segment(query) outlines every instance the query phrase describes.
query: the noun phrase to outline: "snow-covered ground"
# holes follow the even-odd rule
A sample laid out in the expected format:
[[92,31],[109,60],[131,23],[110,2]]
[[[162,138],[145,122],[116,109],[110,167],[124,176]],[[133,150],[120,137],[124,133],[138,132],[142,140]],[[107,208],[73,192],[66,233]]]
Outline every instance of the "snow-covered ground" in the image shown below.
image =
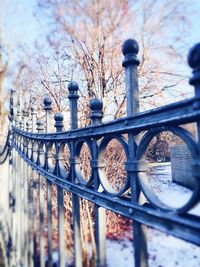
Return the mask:
[[[147,233],[148,245],[148,263],[149,267],[200,267],[200,247],[191,244],[171,236],[164,234],[152,229],[148,229]],[[107,267],[129,267],[134,266],[133,251],[133,247],[132,242],[128,240],[120,241],[115,241],[107,240],[106,247]]]
[[[147,227],[145,227],[145,231],[147,240],[148,256],[148,261],[149,267],[200,267],[200,247],[191,244],[169,235],[160,232]],[[173,206],[175,200],[177,205],[182,205],[191,195],[191,190],[181,186],[179,186],[172,182],[170,176],[170,165],[160,166],[157,169],[158,175],[152,175],[151,184],[153,191],[159,196],[160,200],[169,205]],[[120,241],[108,240],[106,242],[106,267],[130,267],[134,266],[133,251],[133,245],[131,241],[127,240]],[[0,187],[4,188],[8,185],[1,167]],[[1,204],[8,205],[7,200],[7,196],[3,194],[9,192],[4,189],[0,196]],[[200,215],[200,207],[198,204],[191,212],[194,214]],[[56,251],[53,255],[54,262],[58,262],[58,254]],[[4,170],[7,171],[7,166]]]
[[[172,180],[171,169],[171,164],[169,163],[161,163],[153,166],[153,167],[149,173],[148,176],[149,187],[151,190],[161,202],[172,208],[179,208],[185,205],[189,200],[192,196],[193,191],[187,187],[176,183]],[[200,216],[200,203],[194,207],[188,213]]]
[[[160,232],[151,228],[145,227],[145,233],[147,241],[148,259],[148,263],[149,267],[196,267],[200,266],[200,247],[194,245],[169,235]],[[188,201],[192,194],[192,190],[174,183],[171,178],[171,168],[170,164],[157,164],[159,165],[154,165],[148,175],[149,188],[152,190],[159,200],[171,207],[177,208],[183,206]],[[115,241],[107,240],[106,246],[107,266],[110,267],[125,267],[134,266],[133,251],[133,247],[132,242],[128,240],[120,241]],[[200,206],[199,204],[189,212],[193,214],[200,215]]]

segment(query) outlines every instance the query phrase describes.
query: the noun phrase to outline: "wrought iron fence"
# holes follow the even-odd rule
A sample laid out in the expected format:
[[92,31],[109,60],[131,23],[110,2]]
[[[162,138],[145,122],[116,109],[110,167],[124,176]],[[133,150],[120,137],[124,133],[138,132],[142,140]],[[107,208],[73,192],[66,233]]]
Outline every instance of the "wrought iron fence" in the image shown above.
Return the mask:
[[[142,225],[148,226],[200,246],[200,230],[199,215],[190,214],[191,209],[199,202],[200,190],[200,154],[200,68],[200,44],[196,45],[190,52],[188,59],[190,65],[193,69],[193,74],[189,83],[195,87],[195,94],[193,98],[144,112],[139,112],[139,95],[137,73],[138,60],[137,55],[139,47],[136,41],[130,39],[125,42],[122,49],[124,55],[123,66],[125,68],[126,86],[127,116],[107,123],[102,123],[103,114],[102,110],[103,104],[101,100],[96,98],[90,101],[91,116],[91,125],[83,128],[78,128],[77,105],[79,88],[75,82],[71,82],[68,87],[69,93],[71,124],[71,130],[63,132],[63,115],[59,112],[54,115],[56,132],[49,132],[49,123],[52,106],[51,100],[47,96],[44,100],[45,121],[37,119],[37,111],[33,105],[30,115],[25,108],[22,113],[20,107],[15,105],[13,99],[14,91],[11,95],[10,114],[11,127],[10,132],[10,153],[12,169],[10,179],[11,198],[12,218],[12,256],[15,266],[45,266],[45,250],[44,231],[47,232],[48,245],[47,258],[47,266],[53,266],[52,253],[52,185],[57,186],[58,252],[58,266],[65,266],[66,262],[65,254],[66,250],[64,240],[64,190],[71,193],[73,226],[74,258],[71,263],[75,266],[82,266],[82,250],[80,226],[80,197],[94,204],[94,219],[96,254],[94,266],[106,266],[105,247],[105,208],[132,220],[133,228],[134,263],[136,267],[148,266],[147,246],[145,236],[142,229]],[[195,180],[195,185],[189,198],[182,206],[169,206],[155,194],[149,183],[147,172],[148,166],[144,159],[144,155],[152,139],[159,133],[169,131],[180,138],[188,147],[192,156],[192,174]],[[107,176],[105,150],[111,140],[117,140],[123,149],[126,158],[125,167],[126,177],[120,188],[114,187]],[[90,176],[85,178],[81,171],[80,151],[85,143],[89,147],[91,172]],[[186,130],[180,126],[191,122],[196,123],[197,131],[197,140]],[[69,168],[67,171],[64,164],[66,160],[64,150],[67,146],[69,151]],[[144,204],[139,204],[139,198],[141,191],[147,200]],[[43,180],[46,180],[46,205],[43,196]],[[39,203],[39,225],[37,225],[36,211]],[[37,242],[37,230],[40,230],[38,246]],[[44,217],[45,208],[47,213],[47,223]]]

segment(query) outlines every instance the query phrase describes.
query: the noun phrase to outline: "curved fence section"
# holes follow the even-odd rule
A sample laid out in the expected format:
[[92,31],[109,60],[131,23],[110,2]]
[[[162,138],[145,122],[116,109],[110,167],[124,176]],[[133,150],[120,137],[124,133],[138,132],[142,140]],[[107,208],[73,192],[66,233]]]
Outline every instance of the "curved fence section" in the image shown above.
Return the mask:
[[9,152],[10,144],[10,134],[8,133],[5,144],[4,143],[4,147],[0,150],[0,164],[3,164],[6,160],[8,156]]
[[[93,209],[92,216],[92,222],[94,230],[94,239],[95,255],[93,263],[89,262],[87,266],[106,266],[106,237],[105,230],[107,209],[130,220],[133,225],[132,239],[134,250],[133,256],[135,266],[148,266],[147,243],[142,226],[148,226],[200,246],[200,232],[199,214],[192,213],[192,208],[198,205],[200,192],[199,169],[200,156],[199,135],[200,131],[199,86],[199,77],[200,52],[199,47],[194,47],[189,56],[189,63],[194,70],[190,82],[195,88],[195,97],[145,112],[139,112],[137,69],[139,62],[137,58],[138,46],[134,40],[129,40],[124,43],[123,48],[126,83],[127,117],[106,123],[102,123],[103,113],[103,102],[97,98],[90,100],[91,118],[91,125],[78,129],[78,112],[77,108],[78,94],[78,85],[73,81],[68,86],[69,92],[71,131],[63,131],[63,115],[59,112],[54,115],[55,132],[50,132],[49,122],[52,111],[52,101],[47,96],[44,100],[45,119],[41,120],[37,115],[37,109],[33,106],[29,114],[25,108],[21,114],[20,107],[13,107],[13,115],[11,135],[12,157],[11,194],[11,204],[13,215],[13,251],[18,251],[12,255],[13,261],[21,266],[52,266],[54,261],[53,234],[53,213],[56,212],[57,220],[57,266],[65,266],[66,261],[65,229],[65,211],[66,193],[70,202],[71,226],[73,233],[72,244],[74,251],[70,264],[74,266],[86,266],[83,259],[83,244],[81,236],[81,201],[86,200],[90,202],[89,209]],[[170,187],[169,182],[164,182],[160,169],[169,163],[160,164],[160,158],[169,158],[169,151],[163,147],[166,143],[164,139],[171,140],[175,143],[186,145],[191,153],[192,173],[194,180],[194,187],[190,189],[186,188],[187,194],[180,204],[174,196],[173,202],[165,196],[170,192],[176,196],[175,192],[180,185],[172,186],[174,191],[166,192],[164,186],[168,183],[166,190]],[[158,163],[153,162],[154,151],[151,144],[162,144],[161,148],[156,152],[159,157]],[[195,136],[182,126],[189,123],[194,123],[197,130]],[[56,211],[52,209],[53,205],[53,188],[56,188]],[[121,159],[112,164],[112,156]],[[87,162],[83,160],[84,154]],[[145,200],[141,201],[142,195]],[[112,167],[112,172],[108,171]]]

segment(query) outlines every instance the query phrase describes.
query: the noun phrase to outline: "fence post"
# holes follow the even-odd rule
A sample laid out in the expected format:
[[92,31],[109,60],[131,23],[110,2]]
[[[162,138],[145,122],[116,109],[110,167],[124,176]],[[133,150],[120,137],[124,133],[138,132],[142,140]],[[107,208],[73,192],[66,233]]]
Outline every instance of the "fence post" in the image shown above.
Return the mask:
[[[24,189],[23,187],[24,193],[24,265],[27,266],[25,265],[31,266],[30,263],[29,258],[30,260],[30,251],[29,232],[29,225],[30,227],[29,220],[29,200],[30,174],[30,168],[27,163],[23,160],[23,179]],[[32,123],[29,119],[28,121],[28,111],[26,108],[23,110],[24,118],[24,130],[30,132],[30,131],[32,127]],[[28,139],[24,139],[24,148],[23,152],[26,157],[28,157],[29,150],[30,148],[30,144],[28,143]]]
[[78,93],[79,88],[77,83],[75,82],[70,82],[68,86],[68,89],[69,93],[68,97],[70,104],[70,115],[71,129],[74,129],[78,128],[78,111],[77,104],[79,96]]
[[36,129],[38,132],[39,133],[45,132],[44,131],[44,123],[41,119],[37,119],[36,123],[37,127]]
[[[122,51],[124,55],[124,59],[122,64],[125,69],[126,92],[127,104],[127,117],[132,116],[139,112],[139,99],[138,80],[137,67],[139,63],[137,56],[139,49],[138,43],[134,39],[129,39],[124,42],[122,47]],[[134,133],[130,132],[128,134],[128,158],[126,164],[126,169],[131,186],[131,199],[132,203],[138,203],[139,193],[140,193],[139,186],[137,182],[137,171],[133,167],[136,161],[136,157],[137,145],[136,146],[137,137],[132,134]],[[146,244],[145,240],[140,223],[134,221],[133,225],[134,229],[133,234],[134,255],[135,261],[135,267],[143,267],[147,266],[147,261]]]
[[[31,181],[32,171],[31,167],[27,164],[26,163],[27,173],[26,177],[27,183],[27,246],[28,262],[28,266],[33,267],[33,263],[32,258],[33,251],[32,232],[31,225],[32,227],[32,200],[32,194]],[[31,143],[30,139],[29,142],[27,144],[27,152],[26,154],[27,158],[30,158],[32,146]],[[31,118],[29,118],[26,123],[27,128],[27,132],[31,132],[32,130],[32,122]]]
[[[72,204],[73,208],[72,212],[73,216],[74,245],[75,259],[75,266],[77,267],[81,267],[82,265],[82,247],[81,243],[80,222],[80,208],[79,197],[76,195],[72,193]],[[78,90],[79,88],[77,83],[75,82],[70,82],[68,86],[68,89],[69,93],[68,97],[70,104],[70,114],[71,128],[72,130],[77,128],[78,126],[78,113],[77,102],[79,97],[78,94]],[[70,145],[70,161],[71,169],[70,167],[71,173],[71,179],[74,184],[76,179],[75,172],[75,157],[74,159],[75,151],[75,142],[71,140]]]
[[[106,216],[105,209],[100,207],[97,205],[95,205],[95,240],[96,244],[97,262],[97,267],[101,267],[106,266]],[[95,98],[90,100],[89,105],[92,112],[91,112],[90,116],[92,123],[92,125],[99,125],[102,123],[103,113],[102,111],[103,107],[103,101],[97,98]],[[98,159],[98,147],[97,143],[98,139],[97,138],[93,138],[92,148],[93,152],[92,159],[92,165],[95,191],[97,191],[99,186],[98,167],[97,163]]]
[[[27,226],[26,221],[27,223],[26,216],[26,207],[27,203],[25,202],[26,200],[26,188],[25,184],[26,182],[25,163],[24,159],[20,157],[20,168],[19,166],[20,174],[19,172],[20,186],[20,204],[21,220],[20,224],[21,231],[20,235],[21,241],[21,259],[20,259],[22,264],[27,265],[27,261],[26,244],[26,234]],[[20,123],[20,129],[24,131],[26,131],[26,127],[27,111],[25,107],[23,110],[22,108],[22,115]],[[25,138],[22,138],[21,140],[20,149],[23,154],[26,150],[26,146],[27,147]]]
[[[58,227],[59,247],[59,267],[65,267],[66,256],[65,251],[65,240],[64,235],[65,237],[64,226],[64,207],[63,194],[63,190],[61,187],[57,186],[57,194],[58,214]],[[57,112],[54,116],[56,132],[62,132],[63,128],[63,116],[61,112]],[[60,176],[61,174],[61,172],[59,164],[60,158],[59,159],[60,148],[60,144],[58,143],[55,144],[56,148],[56,157],[55,174],[56,176]]]
[[[41,175],[39,173],[38,177],[39,181],[39,203],[40,217],[39,215],[40,221],[40,267],[45,267],[45,260],[44,241],[44,204],[43,199],[44,201],[43,186],[43,179]],[[36,123],[37,127],[36,130],[37,128],[38,133],[42,133],[44,130],[44,123],[42,120],[38,119],[37,119]],[[37,160],[37,164],[40,165],[40,157],[43,152],[43,148],[42,150],[39,143],[38,144],[38,152],[37,150],[38,155]]]
[[126,92],[127,106],[127,116],[131,116],[135,114],[135,113],[139,111],[139,99],[138,80],[137,67],[140,63],[138,58],[137,57],[137,56],[139,49],[138,43],[134,40],[133,39],[129,39],[124,42],[124,43],[122,47],[122,51],[124,55],[124,59],[122,63],[122,64],[125,69]]
[[[47,218],[48,238],[48,267],[52,267],[53,264],[52,259],[52,199],[51,182],[46,179],[47,191]],[[50,97],[45,97],[43,101],[45,113],[45,121],[46,125],[45,126],[46,132],[47,134],[50,130],[50,113],[52,110],[52,101]],[[45,142],[45,169],[48,170],[49,150],[48,152],[49,147],[49,143]]]
[[46,120],[46,124],[45,126],[47,134],[50,130],[50,113],[52,110],[52,101],[50,97],[45,97],[43,102],[44,106]]
[[98,125],[102,123],[103,113],[102,108],[103,110],[103,104],[102,100],[101,100],[97,98],[94,98],[90,100],[89,104],[91,111],[90,117],[92,122],[92,125]]
[[15,127],[18,128],[19,126],[20,117],[19,119],[20,115],[21,117],[20,110],[20,103],[18,99],[17,104],[16,112],[15,121]]
[[[18,166],[18,168],[16,170],[16,182],[17,180],[16,186],[17,190],[16,191],[16,214],[17,226],[16,237],[17,241],[16,248],[16,261],[19,266],[22,258],[21,246],[22,240],[22,234],[21,215],[21,206],[22,208],[21,193],[22,189],[21,184],[21,162],[22,160],[20,156],[19,156],[16,151],[16,166]],[[18,105],[17,112],[17,119],[16,128],[17,126],[20,130],[21,128],[23,123],[21,120],[21,116],[22,114],[20,105],[20,101],[18,99],[17,107]],[[21,143],[22,141],[20,137],[17,137],[17,146],[20,150],[21,146]]]
[[[37,266],[38,262],[37,247],[37,213],[36,215],[37,207],[37,185],[39,184],[37,180],[37,174],[35,170],[33,168],[32,170],[32,216],[33,220],[32,221],[33,233],[32,238],[33,238],[31,246],[31,257],[33,266]],[[32,132],[35,133],[36,131],[36,123],[37,109],[36,105],[33,104],[31,107],[31,114],[32,128]],[[36,148],[34,147],[34,143],[32,140],[31,155],[31,161],[34,162],[34,156],[37,152]]]
[[[190,49],[188,56],[188,62],[189,66],[193,69],[192,73],[192,77],[189,80],[190,85],[193,85],[195,90],[195,96],[197,99],[194,104],[194,109],[199,110],[200,108],[200,99],[199,101],[200,95],[200,43],[198,43]],[[200,150],[200,123],[198,120],[197,123],[197,135],[199,147],[199,152]]]
[[13,264],[14,260],[14,256],[13,243],[14,239],[13,222],[13,211],[14,205],[13,207],[12,203],[14,199],[15,185],[15,181],[14,164],[13,166],[15,160],[14,155],[14,150],[12,149],[13,135],[12,131],[12,127],[14,124],[15,119],[14,116],[14,96],[15,90],[11,89],[10,94],[10,105],[9,110],[10,108],[10,113],[8,117],[9,119],[9,130],[10,134],[9,141],[9,149],[8,147],[9,152],[9,156],[8,175],[8,195],[9,211],[8,215],[9,215],[8,221],[9,227],[9,241],[7,245],[7,249],[8,265],[10,266]]
[[21,119],[19,123],[20,129],[23,130],[24,130],[23,126],[24,124],[22,118]]
[[[17,263],[17,250],[18,242],[17,238],[18,226],[18,219],[17,214],[18,210],[17,203],[18,193],[17,174],[17,164],[18,154],[16,150],[17,149],[13,149],[13,177],[14,181],[13,188],[13,212],[14,210],[13,217],[13,265],[16,265]],[[18,115],[17,117],[18,105],[18,101],[15,106],[14,113],[14,122],[15,127],[17,127],[19,126]],[[17,144],[17,138],[14,134],[13,139],[13,143],[16,144]]]
[[36,132],[36,122],[37,108],[35,105],[32,105],[31,108],[32,124],[32,131],[33,133]]
[[58,132],[62,132],[63,128],[63,118],[64,118],[61,112],[56,112],[58,113],[55,113],[54,117],[55,123],[54,125],[56,129],[57,134]]
[[26,125],[29,114],[28,110],[27,109],[25,105],[25,108],[23,110],[23,121],[24,123],[23,128],[25,132],[26,130]]

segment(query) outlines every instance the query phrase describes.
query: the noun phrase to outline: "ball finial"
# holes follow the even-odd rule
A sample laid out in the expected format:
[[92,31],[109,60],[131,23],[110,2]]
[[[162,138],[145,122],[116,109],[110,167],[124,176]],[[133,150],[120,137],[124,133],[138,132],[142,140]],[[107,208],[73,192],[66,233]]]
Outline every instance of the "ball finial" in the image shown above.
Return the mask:
[[56,125],[54,125],[56,129],[56,132],[61,132],[63,128],[63,120],[64,118],[62,113],[61,112],[57,112],[57,114],[56,112],[54,116],[55,124]]
[[40,132],[44,131],[44,122],[40,119],[38,118],[36,122],[38,132],[40,133]]
[[198,43],[190,49],[188,56],[188,62],[189,66],[193,69],[196,69],[200,67],[200,43]]
[[28,109],[25,107],[22,112],[23,112],[23,116],[26,117],[28,117],[29,113]]
[[37,107],[34,103],[31,107],[31,115],[36,115],[37,113]]
[[91,99],[89,103],[90,108],[92,112],[91,111],[90,117],[92,121],[93,126],[94,125],[97,125],[102,123],[103,113],[102,108],[103,110],[103,103],[101,99],[95,98],[93,99]]
[[198,43],[194,46],[193,46],[189,52],[188,57],[188,63],[193,70],[191,78],[189,79],[189,83],[197,88],[198,87],[199,89],[200,83],[200,43]]
[[128,54],[137,54],[139,51],[139,46],[136,40],[132,39],[129,39],[127,40],[123,43],[122,50],[124,56],[126,56]]
[[63,117],[64,118],[62,113],[60,112],[56,112],[54,116],[54,120],[57,122],[59,122],[63,121]]
[[79,89],[79,87],[77,83],[72,81],[72,83],[71,81],[68,85],[68,89],[70,92],[73,91],[78,91]]
[[52,101],[50,97],[48,96],[46,97],[45,97],[43,101],[45,111],[47,109],[52,109],[51,105],[52,103]]
[[102,100],[97,98],[94,98],[90,100],[89,103],[90,109],[93,111],[98,110],[102,110],[103,106],[103,104]]

